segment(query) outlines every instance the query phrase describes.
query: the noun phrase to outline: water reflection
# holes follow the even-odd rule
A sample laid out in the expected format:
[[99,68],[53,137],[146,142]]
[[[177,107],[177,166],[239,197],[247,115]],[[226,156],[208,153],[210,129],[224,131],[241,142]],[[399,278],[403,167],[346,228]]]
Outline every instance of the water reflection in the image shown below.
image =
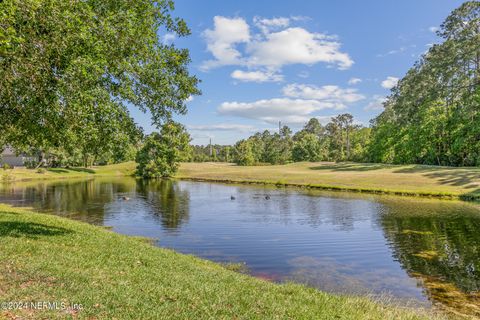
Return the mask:
[[431,206],[425,210],[419,210],[399,201],[386,203],[389,213],[381,215],[380,220],[387,238],[394,248],[394,256],[411,276],[421,281],[426,293],[432,300],[441,302],[448,307],[460,308],[467,313],[480,316],[480,221],[478,212],[465,205],[444,203],[433,210]]
[[156,238],[158,245],[221,262],[246,262],[251,274],[274,281],[294,281],[304,283],[330,292],[390,295],[402,300],[414,300],[421,304],[438,303],[457,312],[479,315],[480,263],[480,214],[477,206],[460,202],[372,196],[354,194],[186,182],[163,180],[144,181],[131,178],[100,178],[93,180],[34,182],[0,186],[0,201],[22,206],[30,206],[52,213],[111,227],[117,232]]
[[183,189],[180,185],[171,180],[166,179],[152,180],[139,180],[137,182],[137,193],[143,198],[147,205],[155,209],[152,213],[156,217],[157,217],[164,228],[169,229],[175,229],[179,228],[181,224],[188,222],[189,214],[189,192],[187,189]]

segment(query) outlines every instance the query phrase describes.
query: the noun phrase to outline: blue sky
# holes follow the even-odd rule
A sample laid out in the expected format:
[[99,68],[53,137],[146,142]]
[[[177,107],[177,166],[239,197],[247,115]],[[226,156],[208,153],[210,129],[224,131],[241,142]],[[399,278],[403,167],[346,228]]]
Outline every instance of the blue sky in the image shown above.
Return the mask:
[[[195,144],[208,144],[210,137],[214,143],[230,144],[257,131],[275,130],[279,120],[297,130],[311,117],[316,117],[325,124],[331,116],[347,112],[353,114],[357,122],[365,125],[382,110],[381,102],[395,83],[432,44],[440,41],[435,32],[445,17],[463,2],[454,0],[367,0],[363,1],[345,0],[328,1],[310,0],[302,1],[270,0],[216,1],[176,0],[175,15],[184,18],[193,34],[185,38],[177,38],[170,35],[161,35],[165,41],[190,50],[192,61],[189,69],[202,80],[200,87],[203,94],[188,101],[188,115],[175,117],[188,128]],[[148,116],[132,109],[132,115],[148,134],[153,130]]]

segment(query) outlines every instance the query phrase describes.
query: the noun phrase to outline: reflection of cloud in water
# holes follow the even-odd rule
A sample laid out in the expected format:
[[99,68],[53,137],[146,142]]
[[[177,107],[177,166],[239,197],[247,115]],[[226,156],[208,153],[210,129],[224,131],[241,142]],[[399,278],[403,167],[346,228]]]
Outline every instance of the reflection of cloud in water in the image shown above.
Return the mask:
[[[289,260],[289,264],[294,268],[286,280],[302,283],[315,287],[323,291],[334,293],[351,294],[357,295],[364,294],[370,294],[374,296],[396,296],[395,300],[399,302],[412,303],[416,305],[430,305],[421,295],[421,290],[415,287],[416,281],[405,276],[393,274],[386,269],[382,269],[368,270],[353,263],[349,264],[341,263],[332,258],[316,258],[308,256],[302,256]],[[413,296],[418,298],[415,301],[411,301]]]

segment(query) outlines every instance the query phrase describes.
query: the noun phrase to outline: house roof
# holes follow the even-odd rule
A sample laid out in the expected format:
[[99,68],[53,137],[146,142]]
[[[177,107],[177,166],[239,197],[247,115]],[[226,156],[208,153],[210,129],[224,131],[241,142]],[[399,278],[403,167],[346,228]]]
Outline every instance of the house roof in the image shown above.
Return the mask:
[[5,146],[4,145],[3,150],[1,153],[2,156],[11,155],[15,156],[16,154],[15,150],[13,149],[9,146]]

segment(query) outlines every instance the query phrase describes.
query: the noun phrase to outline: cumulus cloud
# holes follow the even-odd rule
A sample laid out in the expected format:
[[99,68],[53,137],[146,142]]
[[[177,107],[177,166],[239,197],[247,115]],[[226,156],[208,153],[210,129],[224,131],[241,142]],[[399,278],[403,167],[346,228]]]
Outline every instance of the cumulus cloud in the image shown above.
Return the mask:
[[256,128],[252,126],[248,125],[239,124],[223,123],[218,123],[220,124],[202,125],[189,125],[186,127],[190,130],[195,131],[228,131],[249,132],[255,132]]
[[395,87],[399,80],[399,78],[391,76],[388,76],[386,79],[381,82],[381,86],[386,89],[390,89],[394,87]]
[[204,62],[202,68],[207,69],[224,65],[233,65],[242,64],[242,55],[236,47],[236,44],[248,42],[250,41],[250,27],[243,18],[228,18],[220,16],[214,16],[214,28],[205,30],[203,35],[207,43],[207,50],[212,54],[215,59]]
[[351,78],[348,80],[348,84],[350,85],[354,85],[358,84],[362,82],[362,79],[358,78],[353,78],[355,77]]
[[346,104],[353,103],[366,98],[358,93],[357,89],[352,89],[350,88],[344,89],[334,85],[329,85],[318,87],[313,85],[297,84],[291,84],[286,86],[282,90],[284,95],[288,97],[307,99],[313,99],[334,104],[339,108],[345,108]]
[[214,16],[214,28],[203,31],[203,36],[207,44],[207,49],[212,55],[214,59],[206,61],[200,66],[204,71],[215,67],[231,65],[248,67],[250,72],[260,70],[267,70],[273,73],[279,73],[285,65],[298,64],[311,65],[322,62],[340,69],[347,69],[352,66],[354,62],[347,53],[341,51],[341,44],[336,37],[322,33],[311,32],[303,28],[290,25],[299,19],[280,17],[270,19],[255,17],[253,23],[261,32],[252,32],[249,24],[242,18],[231,18],[219,16]]
[[278,69],[285,65],[294,64],[305,64],[309,65],[321,62],[336,65],[340,69],[347,69],[353,64],[353,60],[347,54],[340,51],[340,44],[334,37],[319,33],[312,33],[302,28],[296,27],[292,27],[281,31],[269,33],[265,38],[259,41],[253,41],[247,45],[247,51],[249,55],[249,64],[255,66],[264,66]]
[[334,85],[318,86],[303,84],[289,84],[282,88],[283,96],[279,98],[265,99],[249,102],[224,102],[219,106],[217,110],[220,115],[232,116],[262,121],[271,124],[275,124],[279,121],[291,125],[302,124],[313,117],[322,118],[315,115],[315,113],[324,110],[340,110],[345,109],[349,105],[365,99],[364,95],[358,93],[357,89],[347,88],[342,88]]
[[253,20],[254,25],[258,27],[264,34],[268,33],[273,30],[284,27],[288,27],[290,23],[290,19],[285,17],[273,18],[271,19],[263,18],[256,16]]
[[310,115],[314,112],[326,109],[340,109],[344,107],[331,102],[308,99],[273,98],[275,99],[264,99],[251,102],[225,102],[220,105],[218,112],[223,115],[235,116],[249,119],[260,120],[269,123],[275,124],[281,121],[285,123],[294,124],[305,123],[311,117]]
[[383,105],[386,100],[387,99],[383,96],[378,95],[374,95],[371,100],[364,109],[366,111],[380,111],[384,109],[384,105]]
[[236,70],[231,73],[231,77],[236,80],[247,82],[278,82],[283,80],[283,76],[281,74],[277,74],[273,72],[265,71],[248,71]]

